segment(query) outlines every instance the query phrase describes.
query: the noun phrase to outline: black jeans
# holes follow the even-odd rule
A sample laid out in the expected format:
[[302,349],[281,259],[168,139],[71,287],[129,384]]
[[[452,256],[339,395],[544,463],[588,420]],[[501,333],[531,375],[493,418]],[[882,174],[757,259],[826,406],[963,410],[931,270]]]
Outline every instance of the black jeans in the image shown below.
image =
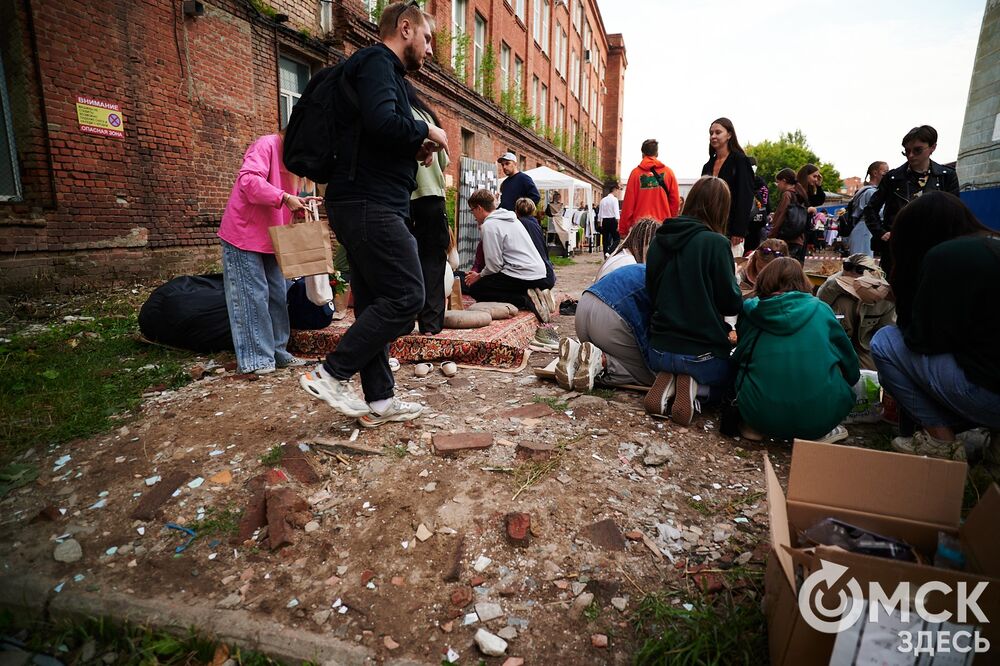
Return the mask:
[[529,289],[550,289],[554,284],[554,280],[547,277],[535,280],[524,280],[501,273],[498,273],[479,278],[466,292],[478,302],[503,302],[515,305],[518,309],[535,311],[527,294]]
[[618,220],[614,218],[603,218],[601,222],[601,230],[602,244],[604,253],[608,254],[614,251],[620,241],[620,237],[618,231]]
[[337,379],[346,380],[359,372],[365,399],[370,402],[393,397],[394,379],[388,363],[389,344],[399,337],[411,332],[415,318],[423,306],[424,288],[416,241],[407,227],[406,218],[397,211],[363,200],[346,201],[326,202],[328,217],[338,240],[345,248],[351,268],[351,283],[356,321],[343,336],[334,352],[328,354],[323,365],[325,371]]
[[411,215],[410,226],[417,243],[418,253],[425,289],[425,303],[417,318],[417,322],[422,333],[437,334],[443,329],[445,309],[445,293],[444,276],[447,252],[450,239],[444,197],[428,196],[411,201]]

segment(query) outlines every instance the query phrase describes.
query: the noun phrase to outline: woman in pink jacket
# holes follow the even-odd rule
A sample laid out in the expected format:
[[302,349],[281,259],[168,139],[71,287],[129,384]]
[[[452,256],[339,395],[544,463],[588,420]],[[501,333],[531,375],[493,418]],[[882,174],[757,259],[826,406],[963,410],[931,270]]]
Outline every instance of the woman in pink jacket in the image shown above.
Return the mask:
[[239,371],[245,373],[267,374],[279,368],[306,364],[286,351],[290,330],[286,301],[286,282],[277,263],[268,230],[272,226],[288,224],[293,214],[304,210],[310,199],[296,196],[298,177],[286,170],[281,159],[283,133],[259,137],[248,149],[226,206],[218,233],[221,240],[225,290],[230,322]]

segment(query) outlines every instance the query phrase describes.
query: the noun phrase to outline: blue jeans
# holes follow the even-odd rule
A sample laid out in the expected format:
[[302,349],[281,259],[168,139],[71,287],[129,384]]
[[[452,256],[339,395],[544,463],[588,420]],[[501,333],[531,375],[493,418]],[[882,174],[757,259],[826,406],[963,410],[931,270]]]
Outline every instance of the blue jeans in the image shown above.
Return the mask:
[[871,350],[878,372],[881,385],[910,417],[924,427],[948,427],[956,431],[982,425],[994,429],[1000,428],[1000,395],[970,382],[952,354],[925,355],[912,352],[907,348],[901,331],[894,325],[879,330],[872,339]]
[[326,201],[330,223],[339,243],[345,248],[351,269],[351,286],[354,302],[355,322],[342,337],[336,349],[326,357],[323,368],[339,381],[349,379],[359,373],[365,399],[370,402],[391,398],[394,394],[394,380],[389,364],[388,346],[398,337],[411,333],[414,323],[424,304],[424,285],[416,240],[407,226],[405,216],[398,211],[364,200]]
[[274,368],[276,364],[287,364],[293,357],[286,350],[290,329],[286,300],[286,281],[278,265],[274,255],[243,250],[221,240],[225,292],[232,336],[240,372],[252,372],[259,369]]
[[683,355],[660,350],[650,347],[649,352],[650,369],[656,372],[670,372],[676,375],[689,375],[701,386],[706,386],[712,388],[711,397],[716,397],[732,380],[731,369],[729,359],[718,358],[710,354],[698,355]]

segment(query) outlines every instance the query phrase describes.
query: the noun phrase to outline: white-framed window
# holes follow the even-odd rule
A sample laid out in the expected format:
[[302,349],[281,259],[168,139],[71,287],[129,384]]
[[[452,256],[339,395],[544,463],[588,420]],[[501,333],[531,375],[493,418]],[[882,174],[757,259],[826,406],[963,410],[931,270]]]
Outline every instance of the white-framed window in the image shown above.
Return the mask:
[[551,0],[540,0],[541,8],[541,39],[537,40],[540,44],[542,52],[547,54],[549,52],[550,36],[549,26],[552,11]]
[[581,83],[581,93],[580,98],[583,110],[588,111],[590,107],[590,85],[589,76],[585,73],[583,73]]
[[562,64],[560,72],[565,76],[567,70],[569,53],[567,32],[564,30],[560,30],[561,48],[561,60]]
[[558,97],[553,97],[553,109],[551,123],[552,128],[556,131],[558,131],[560,127],[559,117],[559,111],[560,105]]
[[[561,50],[562,42],[557,32],[554,40],[553,47],[553,63],[557,73],[561,73],[562,60],[561,55]],[[561,30],[557,23],[555,30]]]
[[519,96],[523,88],[524,61],[519,57],[515,55],[514,60],[514,68],[513,73],[515,89],[519,92]]
[[526,0],[514,0],[514,4],[515,12],[516,16],[524,23],[526,20],[526,16],[525,12],[526,10]]
[[547,85],[543,83],[541,85],[538,109],[538,120],[540,128],[544,129],[547,125],[546,121],[547,111],[548,89]]
[[507,91],[509,83],[511,56],[511,47],[504,42],[501,42],[500,57],[501,78],[500,76],[501,90]]
[[559,130],[565,130],[566,124],[566,106],[560,102],[559,107]]
[[[466,33],[467,0],[452,0],[452,33],[451,56],[451,64],[453,68],[456,64],[456,58],[458,50],[458,45],[460,36]],[[465,76],[462,76],[463,81]]]
[[279,114],[280,128],[286,128],[292,109],[297,102],[309,81],[311,74],[309,65],[281,54],[279,58]]
[[580,59],[575,49],[571,49],[570,67],[569,76],[570,89],[573,95],[579,98],[580,66]]
[[[375,19],[375,14],[380,4],[380,0],[362,0],[364,6],[369,20],[374,21]],[[383,8],[386,4],[383,0],[382,2]]]
[[20,180],[12,118],[8,93],[2,58],[0,58],[0,201],[16,202],[22,200],[22,188]]
[[532,32],[533,38],[536,43],[541,44],[542,1],[540,0],[533,0],[533,21]]
[[584,6],[583,5],[583,0],[572,0],[571,8],[573,19],[573,26],[579,34],[581,30]]
[[474,43],[474,60],[473,60],[476,84],[476,88],[478,92],[482,93],[482,78],[480,75],[480,71],[484,54],[486,35],[486,20],[477,12],[475,16]]
[[531,114],[537,117],[538,113],[539,89],[540,85],[540,81],[538,77],[533,75],[532,77],[531,98]]
[[333,0],[319,0],[320,8],[320,25],[322,33],[329,33],[333,28]]

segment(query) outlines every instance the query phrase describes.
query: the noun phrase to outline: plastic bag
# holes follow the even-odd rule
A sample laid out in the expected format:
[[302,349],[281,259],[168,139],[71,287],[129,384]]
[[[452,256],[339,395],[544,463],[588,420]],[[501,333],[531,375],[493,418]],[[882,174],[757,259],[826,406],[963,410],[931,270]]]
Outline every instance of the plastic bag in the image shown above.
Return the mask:
[[855,404],[851,411],[844,420],[845,423],[874,423],[880,421],[882,416],[881,389],[878,379],[877,372],[870,370],[861,370],[861,377],[859,381],[853,388],[856,398]]
[[333,292],[328,274],[317,274],[319,275],[306,276],[304,280],[306,288],[306,293],[310,302],[317,306],[323,306],[333,301]]

